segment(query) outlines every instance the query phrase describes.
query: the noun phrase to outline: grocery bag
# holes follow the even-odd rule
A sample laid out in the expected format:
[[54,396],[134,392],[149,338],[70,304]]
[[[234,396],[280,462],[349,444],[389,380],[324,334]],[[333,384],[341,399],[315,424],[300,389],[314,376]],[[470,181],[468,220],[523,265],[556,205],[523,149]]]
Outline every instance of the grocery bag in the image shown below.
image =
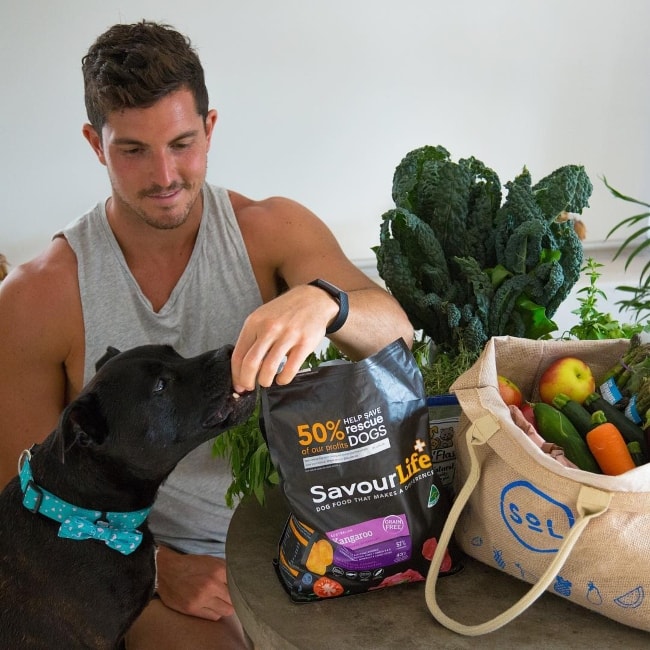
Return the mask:
[[[597,377],[617,362],[630,343],[626,340],[578,341],[533,340],[503,336],[490,339],[477,362],[450,387],[463,409],[456,437],[456,498],[438,543],[441,548],[453,538],[467,555],[533,585],[516,604],[495,618],[477,625],[466,625],[446,615],[437,601],[436,586],[442,555],[435,552],[427,577],[425,590],[427,604],[434,618],[450,629],[471,636],[489,633],[514,619],[546,591],[629,626],[650,632],[650,464],[642,465],[618,476],[607,476],[564,466],[542,451],[513,421],[509,409],[499,395],[497,374],[508,376],[534,401],[539,400],[538,385],[541,374],[552,361],[564,356],[575,356],[586,362]],[[487,595],[477,594],[477,600]]]

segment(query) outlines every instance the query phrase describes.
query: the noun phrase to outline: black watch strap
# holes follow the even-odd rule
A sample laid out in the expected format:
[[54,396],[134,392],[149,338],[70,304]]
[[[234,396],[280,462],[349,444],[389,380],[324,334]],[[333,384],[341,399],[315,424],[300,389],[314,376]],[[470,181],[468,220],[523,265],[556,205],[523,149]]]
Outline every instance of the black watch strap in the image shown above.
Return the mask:
[[339,305],[339,311],[336,317],[326,330],[326,334],[331,334],[337,331],[343,326],[347,319],[349,312],[349,307],[348,296],[346,292],[326,281],[321,279],[317,279],[307,283],[325,291],[337,301]]

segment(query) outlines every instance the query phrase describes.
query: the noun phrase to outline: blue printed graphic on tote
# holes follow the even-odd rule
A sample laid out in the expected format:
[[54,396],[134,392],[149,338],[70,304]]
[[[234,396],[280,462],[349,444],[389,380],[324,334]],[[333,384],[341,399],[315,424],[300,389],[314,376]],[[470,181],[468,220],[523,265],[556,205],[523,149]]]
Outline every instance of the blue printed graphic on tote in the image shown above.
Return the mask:
[[643,603],[645,596],[643,586],[639,585],[639,586],[618,597],[614,598],[614,602],[619,606],[625,608],[637,608]]
[[555,583],[553,586],[553,590],[561,596],[570,597],[572,592],[573,585],[571,581],[565,578],[560,575],[555,577]]
[[515,562],[515,567],[519,570],[521,579],[534,584],[534,583],[538,582],[539,578],[534,574],[524,568],[522,564],[518,562]]
[[603,598],[598,588],[594,582],[590,581],[587,583],[586,599],[590,604],[600,606],[603,604]]
[[539,553],[553,553],[557,552],[566,535],[575,522],[575,518],[571,509],[565,504],[558,501],[527,481],[520,480],[506,484],[501,493],[501,515],[505,524],[517,541],[528,550]]

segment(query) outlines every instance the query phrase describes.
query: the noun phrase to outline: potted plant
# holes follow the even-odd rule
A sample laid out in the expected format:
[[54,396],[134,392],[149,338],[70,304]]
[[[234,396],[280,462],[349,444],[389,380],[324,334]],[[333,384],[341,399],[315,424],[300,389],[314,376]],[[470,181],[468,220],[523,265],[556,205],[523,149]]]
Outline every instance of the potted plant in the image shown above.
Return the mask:
[[[625,270],[637,256],[650,253],[650,212],[645,210],[640,213],[629,217],[621,221],[611,229],[606,238],[608,238],[620,229],[641,226],[623,241],[614,255],[614,260],[627,252],[628,256],[625,265]],[[650,258],[641,271],[638,284],[634,286],[622,285],[616,288],[628,296],[618,303],[624,311],[631,311],[634,315],[636,322],[648,322],[650,315]],[[650,204],[644,202],[625,195],[621,193],[608,184],[607,179],[603,178],[605,185],[616,198],[650,209]]]

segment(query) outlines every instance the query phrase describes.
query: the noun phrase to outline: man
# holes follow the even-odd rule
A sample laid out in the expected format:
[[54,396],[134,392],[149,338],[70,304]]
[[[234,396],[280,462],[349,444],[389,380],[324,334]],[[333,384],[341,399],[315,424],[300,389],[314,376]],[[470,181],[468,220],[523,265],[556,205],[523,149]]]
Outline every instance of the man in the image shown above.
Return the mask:
[[[59,413],[93,374],[95,363],[109,344],[123,350],[145,342],[170,343],[185,356],[230,343],[236,343],[232,358],[232,386],[237,393],[292,380],[306,356],[318,346],[329,327],[331,341],[353,358],[363,358],[401,336],[410,344],[414,330],[396,301],[359,271],[344,255],[328,228],[303,206],[282,197],[258,201],[205,183],[208,150],[218,114],[209,108],[202,68],[187,38],[166,26],[146,22],[115,26],[99,37],[82,61],[88,122],[82,131],[101,164],[107,167],[112,189],[110,197],[54,237],[48,248],[37,258],[15,269],[0,286],[0,486],[14,474],[20,451],[45,437],[54,427]],[[128,648],[217,648],[244,647],[226,586],[224,548],[230,512],[223,499],[231,477],[227,464],[210,456],[210,442],[191,453],[170,476],[149,519],[158,543],[159,596],[149,605],[128,636]],[[345,320],[338,301],[323,288],[309,284],[319,277],[349,294],[349,316]]]

